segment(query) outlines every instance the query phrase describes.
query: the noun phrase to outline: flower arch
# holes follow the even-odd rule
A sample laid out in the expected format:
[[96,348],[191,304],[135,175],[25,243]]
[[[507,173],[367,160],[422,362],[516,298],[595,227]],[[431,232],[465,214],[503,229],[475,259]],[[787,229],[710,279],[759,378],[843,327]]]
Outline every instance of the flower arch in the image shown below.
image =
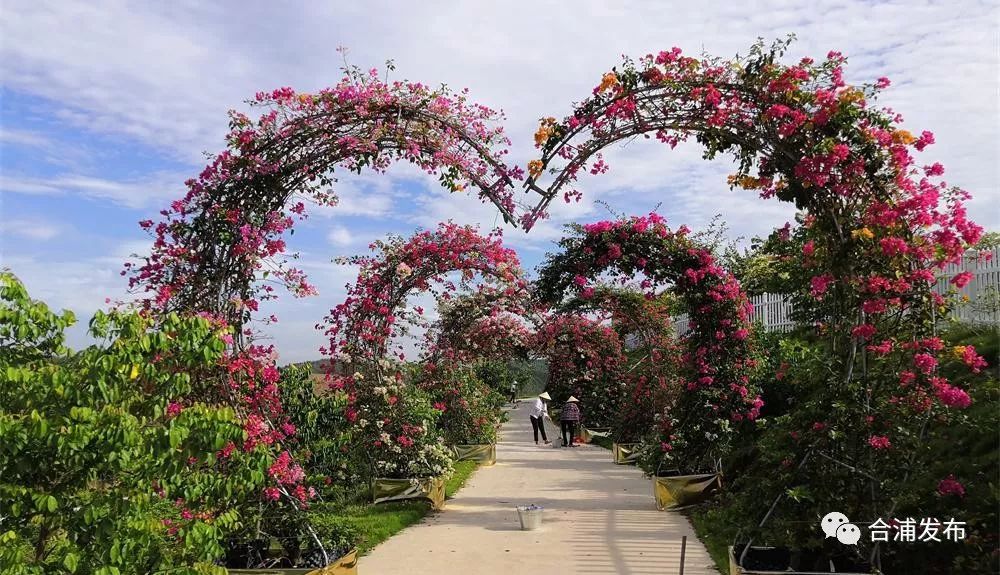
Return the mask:
[[[282,415],[275,348],[254,343],[250,323],[261,302],[276,297],[275,284],[284,285],[297,297],[316,294],[303,272],[289,264],[285,236],[292,234],[295,221],[307,217],[307,204],[335,206],[338,198],[330,191],[336,170],[384,172],[393,162],[406,162],[437,178],[454,193],[474,187],[481,199],[497,206],[507,222],[516,221],[512,182],[523,177],[519,168],[507,169],[502,160],[509,142],[498,124],[503,114],[470,101],[466,92],[456,93],[418,83],[381,80],[376,72],[350,68],[336,85],[314,94],[298,93],[288,87],[257,94],[248,105],[265,109],[256,120],[231,110],[226,150],[214,156],[198,177],[186,181],[187,192],[160,213],[160,221],[144,220],[139,225],[154,237],[151,253],[137,264],[125,263],[130,289],[139,293],[138,307],[155,320],[174,313],[206,316],[218,326],[227,350],[216,375],[208,378],[190,400],[220,402],[238,409],[248,439],[248,448],[261,443],[280,448],[291,432]],[[270,474],[281,486],[289,460],[285,451]]]
[[[788,454],[772,492],[784,493],[788,485],[803,484],[813,497],[797,511],[813,515],[834,504],[874,517],[888,513],[912,491],[900,469],[913,469],[927,462],[926,438],[935,426],[953,421],[953,413],[970,405],[971,397],[950,369],[956,362],[975,373],[984,363],[974,349],[949,350],[937,333],[938,319],[953,301],[931,291],[937,275],[946,264],[960,262],[982,237],[983,229],[968,219],[964,203],[971,195],[944,182],[942,164],[917,162],[917,154],[936,142],[931,131],[915,134],[903,128],[901,114],[872,104],[891,83],[887,78],[855,87],[844,82],[845,56],[831,51],[822,62],[806,57],[791,65],[780,62],[789,42],[778,42],[769,49],[760,44],[733,60],[687,57],[677,48],[629,61],[603,75],[592,95],[578,104],[566,119],[544,118],[534,138],[541,156],[529,163],[525,186],[543,197],[526,222],[528,228],[544,217],[548,204],[560,195],[567,202],[581,199],[576,184],[581,173],[601,174],[610,170],[600,153],[611,145],[638,137],[655,138],[671,147],[694,137],[709,159],[728,152],[738,164],[727,185],[796,205],[799,225],[780,230],[778,239],[798,249],[787,262],[799,322],[815,327],[816,344],[800,355],[802,369],[795,375],[811,389],[787,420]],[[971,279],[962,273],[951,281],[960,288]],[[796,474],[808,460],[812,480]],[[876,543],[869,557],[876,564],[880,547]],[[804,529],[793,531],[803,539],[813,536]],[[864,462],[861,469],[842,462]],[[854,486],[846,499],[844,485]]]
[[526,358],[531,344],[532,331],[531,324],[537,321],[537,314],[528,289],[501,289],[488,285],[481,285],[472,292],[438,302],[439,318],[426,333],[422,358],[426,364],[449,363],[470,363],[478,360],[495,361],[504,361],[516,358]]
[[161,220],[140,222],[155,238],[152,253],[138,265],[125,264],[131,288],[142,294],[141,305],[150,311],[212,312],[242,329],[261,300],[275,297],[274,283],[283,284],[297,296],[316,293],[301,271],[286,264],[284,235],[291,232],[296,219],[306,218],[307,204],[336,205],[338,199],[331,191],[335,170],[384,172],[393,162],[407,162],[438,178],[446,188],[457,192],[473,186],[482,200],[494,204],[508,222],[516,221],[512,181],[523,177],[519,168],[507,169],[502,160],[509,142],[498,123],[503,114],[468,100],[467,92],[456,93],[418,83],[382,81],[375,70],[348,69],[339,84],[314,94],[298,93],[288,87],[257,94],[248,104],[266,109],[257,120],[231,110],[227,149],[214,157],[198,177],[187,181],[187,193],[161,212]]
[[[463,283],[468,288],[476,277],[492,282],[496,291],[512,294],[526,287],[516,252],[503,246],[501,233],[498,229],[485,236],[479,234],[475,228],[447,222],[439,225],[436,231],[422,231],[407,239],[399,237],[374,244],[381,251],[376,255],[350,258],[345,261],[360,266],[357,282],[349,287],[347,299],[332,310],[326,321],[330,345],[321,351],[335,359],[345,359],[352,363],[359,363],[380,381],[386,375],[384,362],[392,353],[402,360],[405,356],[399,346],[393,348],[393,338],[404,332],[413,315],[422,316],[424,311],[418,307],[412,313],[404,309],[408,297],[416,293],[432,292],[441,300],[448,300]],[[451,279],[450,274],[460,273],[458,283]],[[350,375],[341,384],[350,384]]]
[[[878,319],[897,318],[902,308],[921,321],[939,302],[929,294],[935,270],[961,259],[982,235],[982,228],[968,220],[964,203],[970,194],[939,181],[945,169],[938,163],[919,167],[913,155],[934,143],[934,134],[924,131],[918,137],[901,127],[902,117],[890,109],[877,109],[869,103],[891,83],[885,77],[870,85],[850,86],[843,79],[846,57],[833,51],[821,63],[807,57],[790,66],[779,62],[790,41],[777,42],[769,49],[758,43],[745,56],[730,60],[686,57],[678,47],[631,61],[605,74],[596,88],[564,119],[544,118],[534,138],[542,157],[529,163],[525,187],[543,196],[526,223],[530,226],[545,215],[546,206],[561,193],[567,203],[583,195],[574,187],[581,173],[602,174],[610,168],[600,155],[606,147],[637,137],[652,137],[672,147],[693,137],[704,147],[706,159],[731,152],[739,166],[727,183],[793,204],[805,213],[805,225],[815,237],[802,255],[811,275],[800,291],[808,297],[803,315],[824,322],[846,360],[855,357],[870,329],[862,327],[863,339],[853,332],[866,322],[858,320],[861,312]],[[823,298],[828,291],[838,297]]]
[[[607,318],[611,326],[621,339],[627,362],[622,375],[625,385],[624,397],[611,425],[612,435],[618,443],[638,443],[656,429],[656,414],[661,413],[674,401],[677,389],[676,380],[679,372],[680,346],[673,328],[671,313],[678,305],[671,293],[664,292],[651,297],[638,289],[602,285],[587,291],[587,297],[578,296],[568,301],[562,308],[563,313],[595,313]],[[655,471],[655,464],[649,471]]]
[[536,290],[543,301],[558,303],[568,293],[576,292],[583,298],[594,297],[593,280],[606,273],[624,282],[639,274],[643,275],[642,286],[652,295],[657,287],[672,285],[676,296],[688,307],[691,317],[690,330],[683,338],[684,347],[680,377],[683,390],[658,423],[666,439],[661,445],[662,457],[681,461],[690,466],[713,466],[715,460],[726,453],[734,422],[756,419],[763,403],[747,374],[753,362],[750,356],[749,330],[752,307],[734,277],[716,263],[711,253],[688,238],[686,228],[673,233],[658,214],[616,221],[605,221],[583,226],[578,235],[567,237],[560,242],[561,252],[550,256],[540,271]]

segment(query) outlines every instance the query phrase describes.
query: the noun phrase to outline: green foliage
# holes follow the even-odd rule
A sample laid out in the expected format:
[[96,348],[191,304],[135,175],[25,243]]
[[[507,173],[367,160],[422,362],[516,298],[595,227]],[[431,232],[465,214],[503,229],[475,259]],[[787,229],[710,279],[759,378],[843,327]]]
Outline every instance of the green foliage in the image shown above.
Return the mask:
[[519,390],[523,388],[529,376],[524,375],[523,370],[518,371],[513,368],[511,363],[500,360],[484,360],[476,363],[474,367],[476,377],[497,393],[502,394],[508,394],[512,382],[517,382]]
[[325,500],[342,499],[348,496],[353,487],[364,482],[359,470],[364,466],[349,448],[351,430],[344,415],[347,399],[345,392],[331,390],[322,377],[314,377],[308,365],[293,365],[281,369],[280,388],[282,409],[289,423],[295,427],[292,449],[294,458],[307,471],[309,483],[320,489]]
[[362,538],[362,534],[356,525],[345,518],[337,514],[336,508],[326,503],[320,503],[310,507],[308,514],[308,521],[317,536],[323,544],[330,559],[342,556],[355,547]]
[[138,574],[171,569],[179,573],[205,573],[220,570],[213,563],[223,552],[220,542],[240,525],[242,505],[259,497],[265,481],[269,456],[260,448],[250,453],[237,450],[224,460],[216,454],[230,442],[241,445],[244,435],[240,421],[231,408],[198,403],[179,403],[221,359],[225,349],[219,328],[203,319],[167,315],[156,325],[135,313],[98,313],[91,322],[91,333],[105,342],[74,354],[63,346],[63,330],[74,322],[71,313],[54,314],[44,304],[30,299],[22,284],[9,272],[0,273],[0,474],[0,573]]

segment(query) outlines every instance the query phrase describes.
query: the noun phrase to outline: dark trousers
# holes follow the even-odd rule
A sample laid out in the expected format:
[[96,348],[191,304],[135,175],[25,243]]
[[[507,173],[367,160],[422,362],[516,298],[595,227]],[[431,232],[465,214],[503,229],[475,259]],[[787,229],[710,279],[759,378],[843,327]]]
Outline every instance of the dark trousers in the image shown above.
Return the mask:
[[544,422],[542,418],[537,418],[533,416],[529,416],[532,425],[534,437],[534,440],[537,444],[539,436],[539,431],[541,434],[541,436],[544,441],[548,441],[547,438],[544,425]]
[[561,420],[561,430],[563,445],[568,445],[572,446],[575,434],[575,430],[577,422],[570,420]]

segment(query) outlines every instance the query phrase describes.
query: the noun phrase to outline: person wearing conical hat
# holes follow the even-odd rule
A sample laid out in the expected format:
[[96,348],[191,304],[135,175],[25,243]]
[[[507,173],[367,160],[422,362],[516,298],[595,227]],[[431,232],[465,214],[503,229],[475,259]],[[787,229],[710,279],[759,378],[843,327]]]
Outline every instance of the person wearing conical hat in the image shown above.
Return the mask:
[[573,443],[576,433],[576,427],[581,418],[581,414],[579,406],[579,400],[571,395],[567,400],[562,409],[560,417],[561,423],[562,447],[573,447],[577,446]]
[[542,439],[546,445],[551,443],[547,438],[544,423],[544,419],[549,418],[551,420],[546,407],[546,402],[551,401],[551,396],[546,392],[542,392],[535,400],[530,410],[529,415],[533,431],[535,444],[539,444],[539,431],[541,434]]

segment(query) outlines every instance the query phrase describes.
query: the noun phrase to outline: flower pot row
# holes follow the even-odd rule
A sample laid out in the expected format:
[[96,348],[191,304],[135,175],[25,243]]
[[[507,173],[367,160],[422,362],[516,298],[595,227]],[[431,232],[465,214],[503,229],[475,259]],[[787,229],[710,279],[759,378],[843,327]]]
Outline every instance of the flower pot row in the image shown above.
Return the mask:
[[730,575],[815,575],[835,573],[845,575],[870,575],[874,572],[867,562],[857,560],[845,555],[830,556],[820,552],[795,551],[782,547],[773,547],[737,545],[728,547],[730,570]]

